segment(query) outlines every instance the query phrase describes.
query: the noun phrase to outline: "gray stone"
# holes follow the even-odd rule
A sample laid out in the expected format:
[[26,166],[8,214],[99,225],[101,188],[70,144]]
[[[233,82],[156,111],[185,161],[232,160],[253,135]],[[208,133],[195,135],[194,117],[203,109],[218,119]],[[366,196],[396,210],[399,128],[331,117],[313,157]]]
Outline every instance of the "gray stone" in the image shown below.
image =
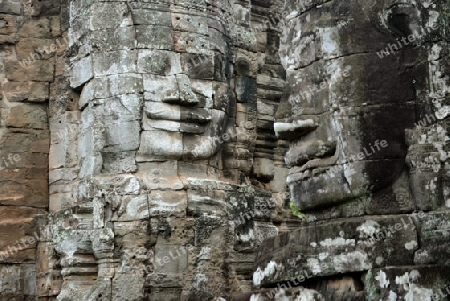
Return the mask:
[[0,0],[0,151],[0,300],[183,300],[187,301],[262,300],[430,300],[448,289],[448,218],[450,205],[448,137],[449,91],[448,3],[444,1],[372,1],[302,0],[206,1],[202,0],[40,1]]
[[88,56],[76,62],[74,62],[74,65],[72,70],[71,81],[71,87],[73,88],[77,88],[79,87],[88,81],[93,77],[93,71],[92,60],[91,56]]

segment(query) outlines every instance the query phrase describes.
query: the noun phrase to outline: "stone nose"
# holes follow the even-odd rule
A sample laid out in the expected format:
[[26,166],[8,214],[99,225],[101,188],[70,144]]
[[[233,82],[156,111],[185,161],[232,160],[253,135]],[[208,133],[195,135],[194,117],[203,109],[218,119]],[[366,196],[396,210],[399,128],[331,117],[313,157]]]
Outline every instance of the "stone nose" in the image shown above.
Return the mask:
[[302,120],[298,120],[291,122],[274,122],[274,128],[276,135],[279,139],[290,140],[288,141],[296,140],[314,130],[318,127],[318,123],[317,123],[312,119],[306,119]]
[[173,104],[177,104],[187,106],[194,106],[200,103],[200,101],[198,97],[192,89],[189,77],[185,74],[177,74],[175,77],[175,82],[171,83],[170,87],[164,87],[167,89],[164,93],[162,97],[162,102]]
[[188,76],[184,74],[178,74],[180,75],[176,75],[177,82],[180,94],[180,104],[189,105],[196,105],[199,103],[199,99],[193,91],[191,87],[191,84]]

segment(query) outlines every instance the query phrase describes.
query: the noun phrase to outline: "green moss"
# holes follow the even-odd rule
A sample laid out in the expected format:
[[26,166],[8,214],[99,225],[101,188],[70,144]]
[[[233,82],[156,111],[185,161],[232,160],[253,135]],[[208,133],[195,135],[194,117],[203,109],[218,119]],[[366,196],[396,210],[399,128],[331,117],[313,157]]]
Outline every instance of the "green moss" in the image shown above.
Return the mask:
[[370,269],[365,276],[365,280],[364,282],[365,284],[366,300],[370,301],[373,300],[379,300],[379,291],[377,287],[375,278],[373,274],[373,270],[371,269]]
[[302,217],[306,217],[306,215],[298,210],[295,206],[293,202],[290,202],[290,206],[291,212],[295,215]]

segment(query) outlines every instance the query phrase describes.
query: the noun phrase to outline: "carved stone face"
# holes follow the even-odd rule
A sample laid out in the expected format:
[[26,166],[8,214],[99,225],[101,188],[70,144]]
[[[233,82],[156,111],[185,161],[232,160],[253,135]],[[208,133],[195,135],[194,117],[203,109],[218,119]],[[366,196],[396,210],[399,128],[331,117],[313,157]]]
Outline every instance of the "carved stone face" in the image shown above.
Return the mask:
[[[194,160],[211,158],[220,147],[221,136],[225,133],[230,109],[235,107],[235,101],[230,92],[229,49],[226,36],[218,30],[208,25],[208,19],[212,17],[202,12],[202,8],[198,8],[198,15],[187,14],[183,7],[160,19],[171,22],[172,29],[160,35],[161,41],[157,41],[154,45],[149,45],[149,49],[157,48],[159,50],[141,50],[138,63],[149,71],[144,78],[143,132],[141,136],[141,145],[136,157],[139,162],[189,159]],[[218,22],[219,28],[225,28],[227,24]],[[214,44],[215,39],[224,43]],[[168,34],[170,39],[164,40]]]
[[[408,148],[405,142],[405,129],[413,128],[420,108],[417,101],[423,98],[426,90],[425,81],[428,66],[427,51],[423,48],[414,46],[425,41],[435,25],[423,5],[397,4],[393,1],[359,1],[350,5],[345,1],[332,1],[316,7],[321,1],[296,1],[295,5],[288,4],[285,8],[286,16],[279,54],[287,72],[287,81],[290,88],[288,102],[280,107],[275,130],[280,138],[285,138],[292,141],[285,160],[291,167],[288,179],[292,199],[300,210],[307,210],[331,207],[371,195],[372,203],[366,211],[377,211],[385,200],[398,200],[400,194],[406,194],[405,198],[409,198],[409,194],[405,161]],[[403,210],[412,203],[395,204]]]

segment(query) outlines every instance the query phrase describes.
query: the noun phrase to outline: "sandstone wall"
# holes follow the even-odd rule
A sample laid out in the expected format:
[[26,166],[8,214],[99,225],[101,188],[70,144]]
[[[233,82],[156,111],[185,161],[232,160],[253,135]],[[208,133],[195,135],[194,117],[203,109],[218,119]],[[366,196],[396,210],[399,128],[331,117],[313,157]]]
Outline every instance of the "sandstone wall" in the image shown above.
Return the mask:
[[[49,203],[49,152],[50,136],[49,131],[51,104],[49,110],[49,103],[54,103],[62,94],[58,82],[65,70],[63,56],[66,46],[68,23],[61,22],[61,16],[67,9],[67,4],[53,1],[23,1],[9,0],[0,2],[0,77],[1,83],[0,104],[0,155],[1,159],[0,170],[0,294],[2,300],[30,300],[37,296],[40,289],[37,279],[46,278],[51,279],[47,267],[37,264],[42,258],[43,239],[39,230],[39,216],[44,216],[48,213]],[[43,254],[45,259],[49,254]]]

